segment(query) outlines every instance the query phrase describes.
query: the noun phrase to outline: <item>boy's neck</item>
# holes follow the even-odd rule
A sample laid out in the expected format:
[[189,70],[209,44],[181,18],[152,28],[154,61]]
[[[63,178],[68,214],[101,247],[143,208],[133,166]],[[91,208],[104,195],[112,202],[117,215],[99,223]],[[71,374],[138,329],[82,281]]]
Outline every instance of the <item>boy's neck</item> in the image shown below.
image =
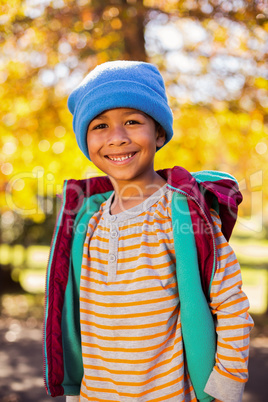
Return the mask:
[[152,178],[146,181],[125,182],[126,183],[120,182],[120,183],[111,181],[114,187],[115,194],[111,207],[111,214],[116,214],[124,211],[134,207],[140,204],[165,185],[166,181],[160,176],[155,172]]

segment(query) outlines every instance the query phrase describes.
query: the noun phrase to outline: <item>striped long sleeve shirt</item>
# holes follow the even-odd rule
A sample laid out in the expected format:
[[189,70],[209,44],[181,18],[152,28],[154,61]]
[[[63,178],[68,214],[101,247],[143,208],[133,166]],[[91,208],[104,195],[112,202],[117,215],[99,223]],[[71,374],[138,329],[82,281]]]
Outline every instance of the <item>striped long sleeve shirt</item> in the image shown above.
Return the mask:
[[[180,302],[176,279],[176,259],[173,241],[171,215],[171,204],[172,192],[164,186],[140,205],[115,215],[109,214],[112,195],[90,219],[83,253],[80,294],[80,311],[81,335],[84,375],[81,386],[80,401],[153,402],[167,401],[172,402],[197,401],[185,364],[180,319]],[[224,401],[239,401],[247,378],[247,365],[249,330],[253,324],[248,314],[248,300],[241,290],[241,277],[239,265],[233,252],[221,233],[219,217],[212,211],[214,230],[218,252],[218,267],[212,284],[210,306],[216,320],[216,330],[218,334],[216,364],[205,389],[207,393]]]

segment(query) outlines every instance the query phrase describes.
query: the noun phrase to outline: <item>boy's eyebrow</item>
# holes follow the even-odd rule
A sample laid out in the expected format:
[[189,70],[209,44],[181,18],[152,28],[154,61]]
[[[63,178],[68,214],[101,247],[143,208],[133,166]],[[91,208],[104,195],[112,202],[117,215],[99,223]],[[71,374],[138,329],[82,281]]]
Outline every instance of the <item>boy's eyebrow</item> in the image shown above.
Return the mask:
[[146,116],[146,114],[144,112],[134,109],[132,110],[123,112],[124,115],[139,114],[144,115],[142,116]]
[[105,117],[105,113],[102,113],[98,115],[93,118],[91,122],[97,119],[103,119],[101,118]]
[[[140,114],[144,116],[146,116],[146,113],[143,112],[139,110],[134,109],[132,110],[127,110],[123,112],[123,115]],[[92,121],[96,119],[101,119],[103,116],[103,118],[107,116],[106,115],[108,111],[105,111],[101,113],[93,118]]]

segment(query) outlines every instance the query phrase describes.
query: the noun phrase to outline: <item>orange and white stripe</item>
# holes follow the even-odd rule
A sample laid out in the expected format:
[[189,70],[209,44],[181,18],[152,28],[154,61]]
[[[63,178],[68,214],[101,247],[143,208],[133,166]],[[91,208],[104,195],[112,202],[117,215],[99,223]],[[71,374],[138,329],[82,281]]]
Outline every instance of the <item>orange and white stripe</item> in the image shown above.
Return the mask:
[[[135,208],[117,216],[113,222],[109,213],[109,200],[103,204],[100,210],[89,223],[87,236],[85,241],[82,268],[80,294],[80,305],[82,348],[84,368],[84,376],[81,388],[80,401],[121,401],[126,402],[141,401],[167,401],[172,402],[196,400],[189,377],[185,371],[179,309],[179,298],[176,280],[176,267],[170,211],[171,192],[165,187],[157,192],[146,210],[142,210],[142,206]],[[110,234],[114,230],[118,233],[114,238]],[[116,261],[110,261],[111,252]],[[109,270],[114,270],[114,276],[110,276]],[[150,202],[147,198],[146,205]]]
[[[249,335],[250,331],[253,326],[253,322],[248,313],[249,306],[248,299],[241,289],[242,282],[240,266],[233,251],[221,232],[221,222],[219,217],[215,211],[211,211],[213,222],[218,254],[218,267],[215,273],[210,294],[211,300],[210,304],[212,312],[216,319],[217,342],[216,363],[213,372],[210,377],[211,383],[217,382],[219,378],[226,378],[226,381],[231,380],[226,386],[229,384],[231,388],[225,390],[231,393],[232,384],[236,384],[235,388],[240,391],[240,395],[237,395],[237,400],[240,400],[243,391],[244,385],[248,378],[248,371]],[[206,392],[210,391],[209,382],[206,387]]]
[[[176,258],[174,250],[171,215],[171,204],[172,192],[164,186],[142,204],[115,216],[110,216],[109,209],[112,197],[102,205],[100,209],[90,220],[84,246],[81,277],[80,296],[80,315],[84,376],[81,386],[80,401],[157,402],[157,401],[184,402],[197,401],[185,364],[184,358],[179,306],[179,296],[176,279]],[[211,310],[217,317],[218,344],[215,370],[223,383],[231,379],[240,384],[247,380],[248,333],[252,324],[247,313],[248,300],[241,290],[240,268],[233,252],[221,233],[219,217],[213,212],[215,238],[218,250],[218,267],[211,288]]]

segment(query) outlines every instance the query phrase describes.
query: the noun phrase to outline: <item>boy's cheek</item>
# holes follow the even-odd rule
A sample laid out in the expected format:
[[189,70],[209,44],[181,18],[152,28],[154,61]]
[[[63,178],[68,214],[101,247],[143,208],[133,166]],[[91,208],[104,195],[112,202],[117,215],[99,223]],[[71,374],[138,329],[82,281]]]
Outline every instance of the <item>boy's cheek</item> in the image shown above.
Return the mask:
[[92,138],[87,138],[87,146],[90,157],[96,153],[97,147],[96,149],[96,144]]

